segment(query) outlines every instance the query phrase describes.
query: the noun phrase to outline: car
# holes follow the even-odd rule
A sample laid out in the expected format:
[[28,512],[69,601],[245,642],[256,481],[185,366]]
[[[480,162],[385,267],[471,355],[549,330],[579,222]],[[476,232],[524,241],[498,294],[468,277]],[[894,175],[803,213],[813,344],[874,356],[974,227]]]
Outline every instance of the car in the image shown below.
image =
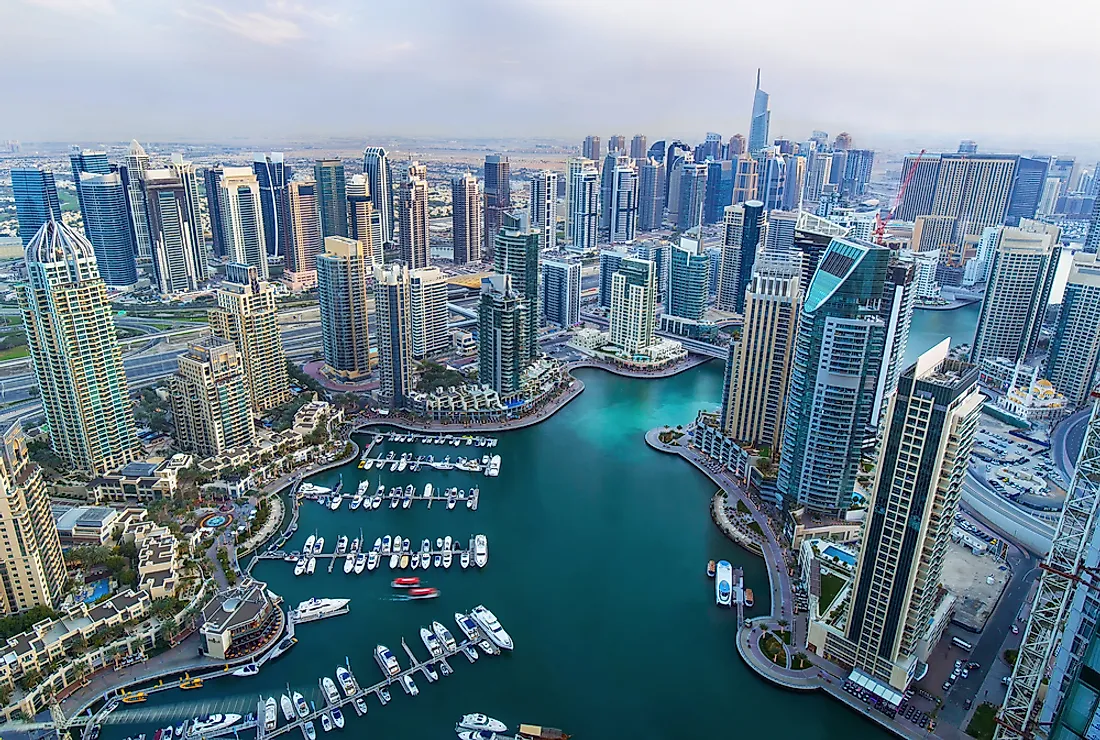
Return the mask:
[[959,660],[956,660],[954,664],[954,668],[957,669],[961,668],[963,662],[960,658]]
[[971,708],[973,704],[973,700],[972,698],[968,698],[964,703],[964,707],[965,709],[969,709]]
[[1011,630],[1012,634],[1019,634],[1019,627],[1015,624],[1011,625]]
[[1011,679],[1009,676],[1006,676],[1001,679],[1001,683],[1006,686],[1010,685]]
[[969,674],[969,670],[967,668],[963,668],[960,674],[960,678],[964,679],[968,678]]
[[952,685],[950,681],[945,681],[942,687],[945,692],[950,690],[951,686]]
[[968,668],[973,669],[971,670],[976,670],[981,668],[981,664],[980,663],[975,661],[972,661],[968,663]]

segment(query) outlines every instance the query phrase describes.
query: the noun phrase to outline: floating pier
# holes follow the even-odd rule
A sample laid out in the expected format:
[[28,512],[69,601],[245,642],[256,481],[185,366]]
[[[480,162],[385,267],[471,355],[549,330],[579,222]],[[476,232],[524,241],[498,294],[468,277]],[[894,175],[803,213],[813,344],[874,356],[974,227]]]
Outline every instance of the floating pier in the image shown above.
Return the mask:
[[410,432],[387,432],[375,434],[372,440],[372,446],[385,441],[403,443],[413,443],[458,446],[473,446],[485,448],[491,448],[496,446],[498,442],[497,438],[491,437],[468,435],[436,434],[426,434]]

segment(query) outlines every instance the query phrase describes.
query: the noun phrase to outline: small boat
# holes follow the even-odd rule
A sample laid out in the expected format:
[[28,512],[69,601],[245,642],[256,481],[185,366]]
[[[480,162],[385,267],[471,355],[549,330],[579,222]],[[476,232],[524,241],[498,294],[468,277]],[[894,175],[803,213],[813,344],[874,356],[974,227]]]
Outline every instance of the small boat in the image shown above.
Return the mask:
[[365,462],[365,463],[362,467],[366,470],[371,470],[374,465],[374,460],[369,458]]
[[294,692],[293,699],[298,716],[303,718],[309,714],[311,709],[300,692]]
[[[420,568],[421,558],[421,554],[418,552],[412,554],[411,559],[410,565],[413,570]],[[424,557],[427,559],[427,556]]]
[[433,557],[433,566],[438,568],[442,566],[443,556],[437,553]]
[[355,554],[350,554],[346,556],[343,570],[345,574],[350,574],[354,569],[356,558]]
[[392,698],[388,688],[382,687],[377,691],[377,695],[381,704],[385,706]]
[[353,676],[348,669],[343,666],[338,666],[335,672],[338,681],[343,691],[349,698],[356,693],[356,688]]
[[436,542],[436,549],[441,550],[443,549],[443,539],[439,537],[437,537]]
[[393,580],[391,584],[392,588],[412,588],[420,585],[420,579],[417,577],[400,577]]
[[376,538],[371,550],[377,551],[381,551],[382,542],[382,538]]
[[411,505],[412,501],[411,496],[406,493],[402,499],[402,508],[409,509]]
[[306,568],[306,573],[311,575],[315,572],[316,566],[316,557],[310,557],[307,563]]
[[431,556],[427,553],[421,553],[421,568],[426,570],[430,567],[431,563]]
[[399,499],[397,495],[392,495],[390,501],[390,508],[395,510],[399,504]]
[[444,649],[442,641],[428,628],[422,627],[420,630],[420,636],[425,646],[433,656],[439,657],[443,655]]
[[429,682],[433,682],[438,681],[439,675],[433,663],[429,662],[423,666],[423,670]]
[[[475,507],[475,498],[472,496],[467,497],[463,496],[466,500],[466,506],[468,510],[473,510]],[[461,492],[465,495],[465,490]]]
[[280,707],[285,720],[288,722],[292,721],[295,717],[296,712],[295,711],[294,703],[288,695],[284,694],[280,697]]
[[[373,571],[379,564],[380,553],[376,550],[372,550],[367,554],[366,567],[367,571]],[[358,562],[357,564],[357,570],[358,568]]]
[[457,731],[458,740],[499,740],[502,737],[491,731],[481,730],[482,731],[470,730]]
[[419,693],[419,689],[410,675],[406,674],[401,677],[400,682],[404,690],[411,696],[417,696]]
[[307,740],[316,740],[317,736],[315,726],[312,720],[307,722],[303,726],[303,731]]
[[294,575],[298,576],[302,575],[305,571],[307,566],[308,559],[305,557],[300,557],[297,561],[294,570]]
[[447,502],[447,510],[453,510],[455,506],[456,502],[456,497],[454,491],[448,493]]
[[337,729],[343,729],[345,725],[345,719],[339,707],[333,707],[331,711],[332,719],[333,723]]
[[714,577],[716,572],[716,562],[713,560],[709,560],[707,567],[707,575],[710,577]]
[[454,671],[450,668],[449,664],[444,661],[440,661],[437,665],[439,671],[442,676],[451,675]]
[[363,503],[363,498],[361,494],[356,494],[351,500],[349,504],[349,509],[354,510],[358,509]]
[[128,704],[141,703],[146,701],[148,697],[145,692],[137,692],[124,695],[121,699],[121,703]]
[[754,604],[754,598],[752,589],[745,589],[744,594],[744,603],[746,607],[752,607]]
[[370,494],[370,487],[369,482],[366,478],[358,484],[357,489],[356,495],[362,499],[369,498]]
[[493,455],[490,460],[485,472],[485,475],[491,477],[495,477],[499,475],[501,463],[501,457],[498,455]]
[[303,546],[303,553],[308,554],[313,552],[313,548],[316,540],[316,536],[311,534],[307,538]]
[[378,644],[374,652],[376,660],[384,673],[391,676],[396,676],[401,672],[401,668],[396,658],[393,654],[385,645]]
[[437,598],[440,595],[438,589],[431,587],[422,587],[418,588],[413,588],[409,589],[407,598],[412,600],[431,599]]
[[480,713],[466,714],[456,725],[456,731],[461,730],[471,730],[475,731],[486,730],[492,732],[504,733],[508,727],[502,722]]
[[463,569],[467,569],[470,564],[471,559],[469,550],[462,550],[460,557],[460,564]]
[[411,543],[408,538],[404,538],[402,542],[402,552],[406,553],[411,552]]
[[332,511],[338,510],[343,500],[343,496],[340,494],[336,494],[333,498],[329,506]]
[[513,648],[513,642],[511,638],[501,625],[494,614],[481,604],[471,612],[470,616],[476,621],[478,625],[494,644],[502,648],[510,650]]
[[402,553],[400,559],[399,567],[402,569],[408,568],[410,560],[410,555],[407,553]]
[[433,485],[429,481],[425,486],[423,497],[429,499],[433,496]]
[[321,679],[322,690],[329,704],[335,705],[339,703],[341,699],[335,683],[332,678],[325,676]]
[[391,569],[395,569],[399,566],[400,554],[396,553],[392,553],[390,557],[389,566]]
[[391,538],[388,534],[382,538],[380,542],[377,539],[375,545],[377,550],[380,544],[380,552],[383,554],[390,554],[391,550]]
[[277,725],[277,703],[273,697],[269,697],[265,702],[264,707],[264,726],[266,731],[271,731],[275,729]]
[[716,568],[715,587],[715,594],[716,602],[719,606],[730,607],[732,602],[732,566],[727,560],[720,560],[717,564]]
[[451,632],[441,623],[437,621],[433,621],[432,626],[432,630],[447,651],[455,651],[457,648],[457,644]]
[[468,657],[472,660],[476,661],[480,656],[476,648],[471,645],[464,645],[463,650]]
[[[356,575],[361,574],[366,568],[368,560],[368,556],[362,553],[358,553],[355,557],[355,561],[353,570]],[[377,553],[372,552],[371,555],[376,557]]]
[[314,554],[322,554],[324,545],[325,542],[324,537],[318,537],[314,545]]
[[467,614],[456,612],[454,616],[458,626],[465,636],[470,640],[475,642],[482,639],[480,629],[475,621]]
[[487,639],[483,639],[477,644],[480,649],[488,655],[500,655],[500,648]]
[[355,706],[358,714],[363,715],[367,714],[368,710],[368,706],[363,696],[355,698]]
[[349,540],[347,536],[342,535],[338,538],[335,553],[336,555],[340,555],[345,553],[348,548]]
[[487,537],[483,534],[479,534],[475,536],[474,549],[474,556],[475,562],[478,567],[484,567],[487,562]]
[[381,494],[376,494],[371,500],[371,508],[376,509],[380,508],[383,498]]
[[240,677],[250,677],[259,674],[260,670],[259,666],[252,662],[232,672],[232,675]]
[[333,725],[332,720],[327,712],[321,714],[320,718],[323,732],[328,732],[333,729]]

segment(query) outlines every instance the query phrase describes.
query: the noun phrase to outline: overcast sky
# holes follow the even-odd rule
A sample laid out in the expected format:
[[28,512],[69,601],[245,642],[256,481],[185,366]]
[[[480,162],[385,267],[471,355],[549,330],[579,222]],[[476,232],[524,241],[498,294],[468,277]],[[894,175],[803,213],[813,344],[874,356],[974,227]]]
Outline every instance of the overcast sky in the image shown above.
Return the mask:
[[1096,154],[1100,148],[1100,78],[1096,53],[1100,6],[1093,0],[645,0],[137,0],[0,0],[0,140],[82,142],[126,140],[234,140],[397,135],[582,137],[586,133],[685,137],[697,141],[709,129],[727,136],[747,131],[756,67],[763,67],[763,87],[771,94],[772,134],[804,140],[814,128],[851,132],[857,146],[935,148],[975,137],[984,149],[1007,148]]

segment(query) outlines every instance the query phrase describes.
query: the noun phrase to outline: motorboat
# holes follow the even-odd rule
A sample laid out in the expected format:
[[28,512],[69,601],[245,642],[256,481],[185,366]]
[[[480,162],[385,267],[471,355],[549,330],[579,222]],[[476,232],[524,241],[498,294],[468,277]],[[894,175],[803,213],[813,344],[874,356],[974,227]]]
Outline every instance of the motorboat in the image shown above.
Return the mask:
[[381,704],[384,706],[392,699],[392,697],[387,687],[382,687],[377,690],[377,695]]
[[233,671],[232,675],[240,677],[250,677],[256,675],[260,672],[259,666],[254,663],[250,663]]
[[414,571],[420,567],[421,559],[421,554],[418,552],[412,554],[410,566]]
[[212,714],[202,719],[196,718],[193,723],[190,732],[192,736],[201,737],[218,734],[230,728],[241,721],[242,717],[241,714],[227,713],[225,714]]
[[475,642],[482,639],[480,628],[470,615],[458,612],[454,615],[456,623],[467,639]]
[[399,577],[392,581],[391,586],[395,588],[412,588],[420,585],[420,579],[417,577]]
[[486,655],[499,655],[501,651],[496,645],[487,639],[484,639],[478,642],[478,646]]
[[439,597],[439,590],[433,587],[420,587],[408,589],[407,598],[411,600],[433,599]]
[[287,694],[283,694],[280,698],[280,707],[285,721],[290,722],[295,718],[295,708],[294,703]]
[[307,722],[303,726],[303,731],[307,740],[316,740],[317,736],[315,726],[312,720]]
[[469,550],[462,550],[460,557],[460,564],[463,569],[467,569],[470,564],[471,559]]
[[744,605],[749,608],[753,607],[754,603],[754,597],[752,589],[745,589],[744,594]]
[[716,560],[709,560],[707,566],[707,575],[710,577],[714,577],[716,573]]
[[422,542],[421,547],[421,553],[424,555],[429,555],[431,551],[431,543],[429,539],[425,538]]
[[343,666],[338,666],[336,670],[335,674],[340,685],[346,696],[350,698],[356,691],[356,687],[353,676],[347,668]]
[[[355,561],[353,570],[356,575],[361,574],[366,569],[368,558],[368,556],[362,553],[358,553],[355,557]],[[372,552],[372,556],[377,554]]]
[[474,561],[479,568],[484,567],[487,562],[487,537],[483,534],[479,534],[475,536],[474,547]]
[[395,553],[390,556],[389,566],[391,569],[395,569],[399,566],[400,554]]
[[348,536],[342,535],[338,538],[335,553],[336,555],[340,555],[347,552],[349,541]]
[[471,616],[486,634],[492,642],[502,648],[510,650],[513,648],[513,642],[511,638],[501,625],[493,613],[481,604],[471,612]]
[[[202,688],[203,684],[203,679],[200,677],[189,677],[185,673],[185,678],[179,682],[179,688],[182,690],[192,690]],[[256,672],[258,673],[258,668]]]
[[439,638],[428,628],[422,627],[420,630],[420,636],[425,646],[433,656],[439,657],[443,655],[444,650],[443,645]]
[[333,707],[331,711],[332,719],[333,723],[337,729],[343,729],[345,725],[345,719],[339,707]]
[[466,503],[467,510],[474,510],[476,506],[476,499],[472,495],[468,496],[464,495],[467,493],[463,490],[460,495],[460,497],[465,499]]
[[269,697],[265,702],[264,707],[264,724],[265,730],[270,732],[275,729],[277,725],[278,715],[277,703],[273,697]]
[[472,660],[476,661],[480,656],[480,655],[474,646],[470,645],[465,645],[463,648],[463,652]]
[[437,537],[436,542],[436,549],[438,550],[442,550],[443,548],[443,539],[439,537]]
[[401,677],[400,682],[404,690],[411,696],[417,696],[419,693],[419,689],[410,675],[406,674]]
[[333,728],[333,723],[331,718],[327,712],[323,712],[320,716],[321,723],[323,732],[330,732]]
[[309,554],[313,552],[313,549],[316,541],[316,537],[313,533],[307,537],[307,538],[303,546],[302,552],[305,554]]
[[362,495],[357,493],[351,500],[349,504],[349,510],[355,510],[359,508],[362,504],[364,499]]
[[456,502],[456,494],[452,491],[448,493],[447,502],[447,510],[453,510],[455,506]]
[[433,496],[433,485],[429,481],[425,486],[423,497],[429,499]]
[[428,553],[421,553],[421,568],[426,570],[430,567],[431,563],[431,555]]
[[457,736],[459,740],[499,740],[500,736],[493,732],[484,730],[479,731],[473,730],[462,730],[457,732]]
[[375,547],[383,554],[390,554],[391,550],[391,537],[387,535],[380,540],[376,540]]
[[410,559],[410,555],[407,553],[402,553],[400,559],[399,567],[402,569],[405,569],[409,567]]
[[375,658],[383,672],[390,676],[396,676],[401,672],[401,668],[396,658],[393,654],[385,645],[378,644],[374,652]]
[[350,574],[354,569],[356,558],[355,554],[350,554],[346,556],[344,566],[344,574]]
[[485,472],[486,476],[491,477],[498,477],[501,465],[501,459],[500,455],[493,455],[490,460]]
[[438,668],[441,675],[450,675],[454,672],[446,661],[440,661],[438,664]]
[[[378,550],[371,550],[366,557],[366,569],[369,571],[376,569],[379,563],[380,554]],[[358,562],[356,566],[358,573]]]
[[373,551],[380,551],[382,544],[382,538],[376,538],[376,539],[372,547]]
[[405,489],[405,495],[411,498],[415,497],[416,491],[414,484],[408,484]]
[[400,472],[404,471],[408,465],[408,459],[407,454],[403,454],[397,464],[397,471]]
[[332,678],[325,676],[321,680],[321,686],[327,701],[334,706],[339,703],[341,698],[335,683]]
[[437,568],[442,566],[443,556],[437,552],[433,557],[433,563],[432,561],[433,566]]
[[369,481],[365,479],[358,484],[356,495],[361,499],[369,498],[370,494],[370,488]]
[[315,572],[316,566],[316,558],[311,556],[307,562],[306,569],[306,573],[311,575]]
[[466,714],[456,725],[456,731],[461,730],[486,731],[501,733],[507,731],[507,726],[502,722],[480,713]]
[[720,560],[717,564],[715,582],[715,593],[716,603],[720,606],[727,607],[731,606],[732,600],[732,566],[727,560]]
[[439,675],[433,663],[430,662],[425,664],[422,669],[428,679],[429,682],[434,682],[439,679]]
[[411,542],[408,538],[404,538],[402,542],[402,551],[406,553],[411,552]]
[[306,601],[301,602],[295,610],[297,622],[307,622],[346,612],[351,599],[343,598],[312,598]]
[[442,643],[444,647],[447,651],[455,651],[457,648],[457,644],[451,632],[441,623],[437,621],[433,621],[432,625],[432,629],[434,633]]
[[383,498],[381,494],[376,494],[371,500],[371,508],[376,509],[380,508]]
[[349,546],[348,552],[354,554],[359,553],[361,549],[361,541],[358,536],[350,541]]
[[399,498],[396,493],[390,496],[390,509],[396,509],[400,502]]
[[340,494],[336,494],[331,501],[329,506],[332,511],[338,510],[343,500],[343,496]]
[[357,713],[361,715],[367,714],[368,710],[368,706],[366,702],[364,697],[360,696],[355,699],[355,705]]
[[372,459],[368,458],[363,465],[363,469],[367,470],[371,470],[376,462]]
[[324,537],[318,537],[314,544],[314,554],[322,554],[324,545],[325,542]]
[[308,561],[306,557],[300,557],[297,561],[294,570],[294,575],[298,576],[302,575],[305,571],[307,566]]

